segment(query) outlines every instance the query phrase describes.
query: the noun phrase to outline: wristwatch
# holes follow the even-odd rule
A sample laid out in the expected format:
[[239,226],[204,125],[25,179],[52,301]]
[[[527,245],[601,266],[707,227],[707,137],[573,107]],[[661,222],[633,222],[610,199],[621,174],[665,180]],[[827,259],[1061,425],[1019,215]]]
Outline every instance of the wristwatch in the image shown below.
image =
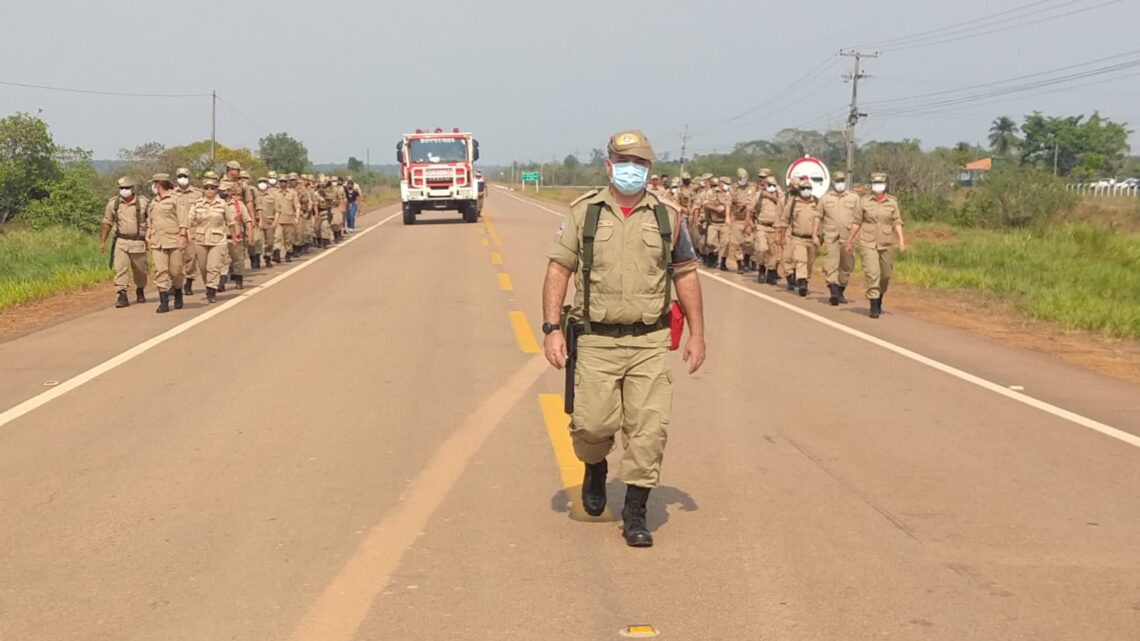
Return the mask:
[[552,323],[544,322],[542,326],[542,331],[544,335],[548,335],[554,331],[561,331],[560,325],[556,323]]

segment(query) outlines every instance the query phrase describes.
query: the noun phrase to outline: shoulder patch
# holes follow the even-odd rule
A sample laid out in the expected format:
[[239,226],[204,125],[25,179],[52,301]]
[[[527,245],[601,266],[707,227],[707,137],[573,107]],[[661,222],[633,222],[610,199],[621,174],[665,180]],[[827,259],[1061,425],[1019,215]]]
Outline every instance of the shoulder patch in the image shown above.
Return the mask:
[[601,189],[593,189],[580,196],[570,203],[570,206],[573,207],[590,198],[596,195],[602,191]]

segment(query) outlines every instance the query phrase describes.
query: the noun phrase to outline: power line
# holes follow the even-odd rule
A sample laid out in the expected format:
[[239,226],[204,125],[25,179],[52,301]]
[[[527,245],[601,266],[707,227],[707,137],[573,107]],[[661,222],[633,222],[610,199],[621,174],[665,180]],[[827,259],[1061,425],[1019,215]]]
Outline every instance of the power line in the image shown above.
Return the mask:
[[[858,49],[870,49],[896,45],[932,36],[937,37],[943,37],[951,33],[959,31],[963,27],[968,27],[967,30],[992,26],[992,19],[1037,8],[1041,5],[1060,5],[1067,4],[1068,0],[1038,0],[1014,8],[966,21],[894,38],[859,44],[851,48]],[[1050,10],[1057,7],[1053,7],[1045,10]]]
[[217,100],[228,108],[233,112],[244,119],[248,122],[270,134],[274,133],[274,132],[238,109],[218,95]]
[[52,91],[83,94],[128,97],[165,98],[195,98],[210,97],[209,93],[144,93],[81,89],[77,88],[51,86],[5,81],[0,81],[0,85]]

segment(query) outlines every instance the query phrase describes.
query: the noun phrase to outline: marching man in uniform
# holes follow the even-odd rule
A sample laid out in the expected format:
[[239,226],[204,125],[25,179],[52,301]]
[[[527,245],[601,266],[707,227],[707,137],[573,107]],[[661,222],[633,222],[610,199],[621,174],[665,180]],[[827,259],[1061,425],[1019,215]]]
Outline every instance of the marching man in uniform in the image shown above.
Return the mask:
[[[656,155],[643,133],[633,130],[616,133],[610,140],[605,163],[611,186],[588,193],[576,201],[550,253],[543,291],[545,357],[556,369],[567,367],[568,357],[575,368],[570,432],[577,457],[586,465],[581,496],[586,513],[598,516],[606,509],[607,454],[612,450],[616,433],[623,432],[623,452],[620,476],[627,488],[622,514],[624,539],[630,547],[649,547],[654,543],[646,520],[646,505],[651,489],[658,486],[671,412],[672,395],[668,356],[671,345],[672,290],[674,286],[690,330],[683,356],[693,374],[705,361],[703,310],[696,255],[681,216],[672,204],[647,191],[647,177]],[[568,282],[573,274],[577,291],[565,323],[562,314]]]

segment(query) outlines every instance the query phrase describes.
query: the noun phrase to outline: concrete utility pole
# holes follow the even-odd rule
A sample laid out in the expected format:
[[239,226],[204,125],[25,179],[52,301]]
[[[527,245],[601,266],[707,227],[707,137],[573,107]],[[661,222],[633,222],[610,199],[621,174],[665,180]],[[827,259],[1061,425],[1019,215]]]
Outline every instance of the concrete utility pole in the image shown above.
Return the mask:
[[217,99],[216,90],[212,90],[211,131],[211,163],[216,163],[216,107]]
[[687,142],[690,138],[688,131],[688,126],[686,122],[682,138],[680,172],[684,174],[686,161]]
[[857,51],[841,51],[839,55],[854,58],[854,66],[853,73],[843,77],[852,81],[852,94],[850,110],[844,132],[846,144],[846,171],[850,182],[853,168],[855,145],[855,128],[860,118],[868,114],[858,111],[858,85],[860,80],[869,76],[862,72],[861,62],[863,58],[879,58],[879,53],[865,53]]

